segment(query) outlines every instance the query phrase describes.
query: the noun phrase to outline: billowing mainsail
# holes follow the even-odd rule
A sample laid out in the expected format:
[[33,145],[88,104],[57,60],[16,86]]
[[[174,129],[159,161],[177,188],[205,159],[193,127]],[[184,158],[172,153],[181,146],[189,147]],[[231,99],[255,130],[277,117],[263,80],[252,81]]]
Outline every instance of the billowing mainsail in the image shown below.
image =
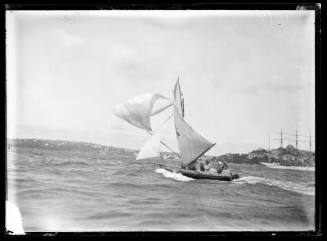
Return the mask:
[[174,117],[175,127],[179,149],[180,149],[180,156],[182,160],[182,168],[188,165],[194,161],[206,152],[215,145],[207,140],[198,133],[184,120],[183,115],[184,109],[182,95],[179,84],[179,80],[177,80],[174,90]]
[[[127,102],[119,104],[114,110],[115,115],[122,119],[139,128],[144,129],[148,131],[152,131],[151,123],[149,117],[157,114],[171,106],[172,104],[171,100],[164,96],[156,93],[147,93],[142,95],[131,98]],[[161,106],[155,105],[160,98],[164,102]]]
[[160,157],[160,138],[158,134],[156,133],[154,133],[147,141],[140,150],[136,158],[136,160],[146,159],[149,158]]
[[[114,113],[120,118],[139,128],[146,130],[152,136],[141,149],[137,156],[137,160],[156,157],[160,157],[160,143],[167,147],[170,151],[175,152],[165,144],[162,142],[157,134],[157,132],[153,133],[150,120],[150,117],[159,113],[166,109],[172,105],[172,101],[163,95],[155,93],[149,93],[131,98],[127,102],[120,104],[114,109]],[[207,140],[194,130],[184,119],[184,102],[180,88],[179,80],[177,80],[174,90],[174,104],[173,106],[175,127],[180,154],[180,157],[182,161],[182,167],[185,167],[202,155],[215,145]],[[158,102],[164,102],[163,105],[158,106]],[[169,116],[168,118],[164,123],[170,118]]]

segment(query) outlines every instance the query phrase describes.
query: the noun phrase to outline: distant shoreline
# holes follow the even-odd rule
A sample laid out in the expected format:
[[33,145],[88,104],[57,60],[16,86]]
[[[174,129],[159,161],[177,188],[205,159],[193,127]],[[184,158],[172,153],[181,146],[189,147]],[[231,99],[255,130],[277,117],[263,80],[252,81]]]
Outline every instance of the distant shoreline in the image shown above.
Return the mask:
[[[274,149],[269,152],[264,149],[259,149],[249,152],[248,154],[228,153],[218,156],[207,156],[213,161],[217,161],[219,160],[237,164],[258,164],[267,163],[269,167],[276,168],[291,169],[295,167],[314,167],[315,160],[313,152],[304,151],[296,149],[290,145],[285,148]],[[48,150],[67,151],[87,152],[108,153],[136,155],[139,151],[137,150],[119,147],[107,146],[85,142],[60,140],[38,139],[7,139],[8,151],[13,147],[31,148],[35,148]],[[163,152],[162,155],[163,159],[176,159],[177,157],[173,153]],[[272,163],[278,163],[278,167],[277,165]]]

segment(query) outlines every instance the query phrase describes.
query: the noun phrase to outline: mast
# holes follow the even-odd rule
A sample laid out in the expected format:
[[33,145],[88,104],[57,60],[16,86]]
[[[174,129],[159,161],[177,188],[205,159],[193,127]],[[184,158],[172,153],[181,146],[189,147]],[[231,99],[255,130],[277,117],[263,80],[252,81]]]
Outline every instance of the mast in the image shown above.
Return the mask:
[[298,137],[297,128],[296,130],[296,136],[295,134],[296,140],[296,149],[298,149]]
[[183,116],[183,110],[181,98],[181,92],[179,82],[179,78],[175,84],[174,91],[174,106],[173,104],[174,112],[174,119],[176,135],[179,148],[180,152],[180,156],[182,161],[182,168],[186,167],[195,161],[201,156],[214,146],[215,144],[208,141],[190,126],[185,120]]
[[270,162],[270,134],[268,137],[268,162]]
[[284,142],[283,134],[285,134],[285,131],[284,133],[281,127],[280,132],[276,133],[277,136],[277,134],[281,136],[278,138],[273,138],[273,140],[276,140],[280,141],[280,146],[278,150],[279,150],[279,162],[283,161],[282,160],[283,154],[283,140]]
[[[165,143],[161,140],[160,139],[160,143],[163,145],[173,153],[179,157],[181,156],[172,149]],[[147,130],[145,130],[148,134],[153,135],[153,133],[151,131]]]
[[298,137],[297,128],[296,130],[296,136],[295,134],[296,140],[296,164],[298,161]]
[[311,153],[311,133],[310,131],[310,136],[308,137],[310,137],[309,141],[309,145],[310,151]]
[[[179,91],[181,95],[180,96],[181,105],[182,117],[185,118],[185,111],[184,98],[183,93],[181,91],[180,85],[178,85],[179,87]],[[179,82],[179,76],[178,78],[178,84]]]
[[282,128],[280,134],[281,147],[280,154],[280,158],[279,162],[281,162],[282,161],[283,153],[282,154],[283,150],[282,147],[283,149],[283,135]]

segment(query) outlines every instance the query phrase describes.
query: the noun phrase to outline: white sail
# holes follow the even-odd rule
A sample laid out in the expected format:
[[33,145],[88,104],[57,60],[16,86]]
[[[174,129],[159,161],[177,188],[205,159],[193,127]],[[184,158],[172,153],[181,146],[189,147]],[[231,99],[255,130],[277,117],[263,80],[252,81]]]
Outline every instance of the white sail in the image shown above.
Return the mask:
[[136,160],[138,160],[150,158],[160,157],[160,140],[161,142],[159,135],[156,133],[150,137],[140,150],[136,158]]
[[[144,129],[148,131],[152,131],[151,123],[150,121],[150,117],[159,113],[171,106],[172,104],[171,100],[164,96],[156,93],[147,93],[142,95],[131,98],[127,102],[119,104],[114,110],[115,115],[122,119],[139,128]],[[156,102],[160,99],[163,100],[163,104],[159,106]]]
[[174,103],[178,111],[182,116],[183,118],[184,116],[184,102],[183,95],[180,88],[179,79],[178,79],[175,85],[174,90]]
[[207,140],[198,133],[184,120],[183,115],[184,109],[182,95],[179,84],[179,80],[177,80],[174,90],[174,117],[175,127],[179,149],[180,149],[180,154],[182,161],[182,168],[188,165],[194,161],[206,152],[215,145]]
[[189,125],[186,122],[180,114],[177,108],[174,106],[174,114],[175,126],[178,144],[180,150],[180,154],[182,161],[183,167],[187,166],[198,158],[206,152],[215,145],[207,140],[198,133]]

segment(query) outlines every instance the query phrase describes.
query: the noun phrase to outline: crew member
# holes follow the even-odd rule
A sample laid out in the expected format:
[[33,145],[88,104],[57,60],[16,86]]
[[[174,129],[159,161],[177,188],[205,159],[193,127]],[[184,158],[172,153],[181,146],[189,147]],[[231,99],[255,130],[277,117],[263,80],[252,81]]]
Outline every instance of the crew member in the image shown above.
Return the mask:
[[218,161],[217,164],[217,172],[220,173],[224,170],[223,169],[224,165],[222,161]]

